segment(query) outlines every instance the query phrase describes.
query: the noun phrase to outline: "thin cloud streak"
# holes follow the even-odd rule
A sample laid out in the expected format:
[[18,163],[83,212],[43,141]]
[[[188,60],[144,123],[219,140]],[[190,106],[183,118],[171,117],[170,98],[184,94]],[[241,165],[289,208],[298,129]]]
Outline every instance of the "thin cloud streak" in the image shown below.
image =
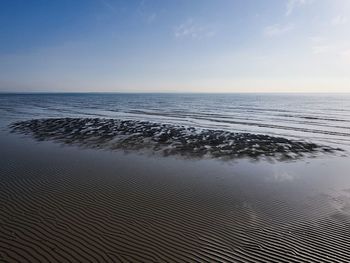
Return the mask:
[[334,17],[331,22],[331,25],[336,26],[338,25],[342,25],[346,24],[348,20],[346,16],[341,15],[337,15],[339,16]]
[[322,45],[320,46],[313,46],[312,49],[312,53],[315,54],[320,54],[329,52],[331,49],[331,47],[330,46]]
[[293,30],[295,28],[294,24],[287,24],[285,25],[276,24],[268,26],[263,29],[263,34],[266,36],[271,37],[281,35],[288,32],[289,31]]
[[288,16],[292,14],[295,9],[300,7],[308,3],[310,3],[313,1],[311,0],[288,0],[286,6],[286,16]]
[[181,24],[174,29],[174,34],[175,38],[179,39],[184,38],[199,39],[211,37],[215,35],[215,31],[211,28],[207,26],[204,26],[196,24],[193,19],[190,19],[184,23]]

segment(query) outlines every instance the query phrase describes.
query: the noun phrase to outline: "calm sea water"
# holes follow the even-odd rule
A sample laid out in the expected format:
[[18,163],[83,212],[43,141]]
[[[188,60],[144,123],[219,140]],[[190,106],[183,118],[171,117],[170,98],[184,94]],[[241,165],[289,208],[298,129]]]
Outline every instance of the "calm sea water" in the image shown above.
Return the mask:
[[102,117],[111,118],[145,120],[164,123],[171,123],[213,129],[221,129],[239,132],[244,132],[268,134],[338,145],[345,147],[350,147],[350,94],[202,94],[0,94],[0,118],[7,123],[12,121],[25,119],[55,117]]

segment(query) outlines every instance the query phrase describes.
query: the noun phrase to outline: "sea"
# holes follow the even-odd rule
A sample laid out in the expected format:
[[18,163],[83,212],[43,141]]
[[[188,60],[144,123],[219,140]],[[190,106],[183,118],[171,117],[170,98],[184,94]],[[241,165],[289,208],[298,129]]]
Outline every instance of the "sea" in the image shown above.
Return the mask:
[[214,94],[189,94],[139,93],[128,94],[120,93],[53,93],[13,94],[0,94],[0,118],[2,122],[7,124],[14,121],[39,118],[76,117],[103,118],[112,118],[126,120],[141,120],[162,123],[168,123],[208,129],[216,129],[247,133],[264,134],[320,143],[345,147],[350,147],[350,94]]

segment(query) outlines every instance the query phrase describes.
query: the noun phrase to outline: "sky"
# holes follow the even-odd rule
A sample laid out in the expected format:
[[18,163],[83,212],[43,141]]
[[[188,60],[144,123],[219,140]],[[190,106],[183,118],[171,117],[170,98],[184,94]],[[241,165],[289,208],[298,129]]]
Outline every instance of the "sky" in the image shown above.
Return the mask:
[[350,92],[350,0],[125,0],[0,0],[0,92]]

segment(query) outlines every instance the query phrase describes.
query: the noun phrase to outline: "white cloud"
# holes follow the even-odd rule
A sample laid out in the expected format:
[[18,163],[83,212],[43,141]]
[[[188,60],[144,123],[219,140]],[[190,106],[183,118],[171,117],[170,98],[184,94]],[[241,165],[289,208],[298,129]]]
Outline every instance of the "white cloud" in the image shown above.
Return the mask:
[[311,39],[309,40],[315,43],[320,43],[325,41],[326,39],[326,38],[319,36],[312,36],[308,39]]
[[293,11],[297,8],[302,6],[308,3],[310,3],[313,1],[311,0],[289,0],[287,1],[286,10],[286,16],[287,16],[291,15]]
[[330,51],[331,48],[329,46],[323,45],[321,46],[313,46],[312,49],[312,53],[315,54],[320,54],[325,53],[329,51]]
[[150,14],[147,18],[147,22],[149,23],[152,23],[154,20],[155,22],[155,20],[157,16],[157,14],[155,13]]
[[100,0],[100,1],[105,7],[109,9],[113,12],[116,12],[116,8],[108,1],[110,0]]
[[280,35],[285,33],[293,29],[294,29],[295,26],[292,24],[281,25],[279,24],[275,24],[270,26],[265,27],[263,31],[264,35],[270,37]]
[[339,16],[334,17],[331,22],[331,23],[333,26],[346,24],[348,19],[346,19],[348,18],[342,15],[337,15]]
[[176,27],[175,26],[174,34],[176,38],[187,38],[198,39],[211,37],[215,35],[215,31],[211,28],[206,26],[202,26],[197,24],[191,19],[190,18],[187,22],[183,23]]
[[345,50],[341,52],[340,53],[341,57],[346,61],[350,63],[350,49],[346,49],[348,50]]

